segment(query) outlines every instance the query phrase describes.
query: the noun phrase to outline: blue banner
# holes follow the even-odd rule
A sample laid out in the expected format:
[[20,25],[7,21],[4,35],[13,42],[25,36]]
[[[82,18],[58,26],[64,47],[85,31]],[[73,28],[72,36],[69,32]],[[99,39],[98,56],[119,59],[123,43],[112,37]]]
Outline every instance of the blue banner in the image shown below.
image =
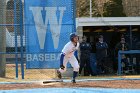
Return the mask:
[[27,64],[26,62],[26,67],[29,68],[58,68],[59,66],[59,59],[60,53],[63,47],[69,40],[69,36],[71,32],[74,32],[75,28],[75,20],[73,8],[74,4],[73,0],[24,0],[25,4],[25,21],[26,41],[26,54],[27,52],[26,58]]

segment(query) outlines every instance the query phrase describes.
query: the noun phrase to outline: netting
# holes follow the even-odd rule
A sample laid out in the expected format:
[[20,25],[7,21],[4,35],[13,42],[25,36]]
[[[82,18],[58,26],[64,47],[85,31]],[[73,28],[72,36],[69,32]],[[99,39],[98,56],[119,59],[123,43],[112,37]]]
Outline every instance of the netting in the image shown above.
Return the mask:
[[[26,25],[23,25],[24,23],[23,19],[27,17],[24,16],[24,2],[21,2],[21,0],[0,0],[0,76],[5,76],[9,78],[22,77],[19,75],[23,74],[23,70],[25,71],[25,78],[28,79],[42,79],[51,78],[55,77],[55,69],[26,69],[26,48],[25,46],[27,42],[26,41],[25,31],[24,26]],[[136,17],[140,16],[140,2],[137,0],[92,0],[92,12],[90,12],[90,0],[76,0],[77,2],[76,8],[77,12],[76,11],[77,17],[89,17],[90,15],[90,13],[92,13],[92,17],[105,17],[103,16],[110,17],[117,17],[115,16],[122,17],[127,17],[136,16]],[[60,42],[66,42],[65,37],[69,37],[69,33],[65,32],[63,36],[60,37],[62,41]],[[71,20],[69,23],[69,18],[71,19],[75,17],[71,15],[68,19],[64,19],[64,21],[66,25],[71,23]],[[65,29],[71,30],[72,28],[68,26],[65,26]],[[118,16],[117,14],[116,16],[114,11],[117,11],[118,8]],[[64,0],[66,2],[63,2],[60,6],[67,2],[68,1]],[[69,10],[74,10],[70,8],[69,8]],[[61,44],[60,47],[63,47]],[[69,15],[69,13],[66,14]],[[23,69],[21,69],[22,66]],[[139,69],[139,67],[136,68]],[[71,4],[70,2],[69,5]],[[56,33],[51,33],[54,34]],[[48,49],[47,47],[46,50]],[[22,56],[23,58],[20,57]],[[23,62],[22,64],[20,63]],[[23,64],[24,62],[24,66]]]
[[[0,7],[0,15],[1,13],[0,22],[0,36],[1,40],[0,45],[1,47],[0,52],[1,58],[0,56],[1,64],[0,66],[4,69],[1,69],[0,72],[1,75],[3,77],[10,77],[15,78],[15,76],[18,77],[18,72],[15,72],[19,70],[14,67],[18,66],[21,61],[21,57],[20,52],[23,51],[23,46],[20,42],[25,40],[21,40],[21,38],[23,35],[23,27],[21,27],[22,22],[23,18],[23,9],[22,4],[20,0],[1,0]],[[14,72],[10,74],[9,73],[9,72]],[[24,46],[25,44],[25,42],[24,41]],[[5,74],[1,74],[1,73],[4,73]]]

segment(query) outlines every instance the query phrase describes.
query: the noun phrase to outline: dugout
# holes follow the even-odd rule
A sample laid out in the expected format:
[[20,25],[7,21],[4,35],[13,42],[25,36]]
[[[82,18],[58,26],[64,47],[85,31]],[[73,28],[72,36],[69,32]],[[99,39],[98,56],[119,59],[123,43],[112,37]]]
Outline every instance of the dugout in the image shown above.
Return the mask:
[[[138,17],[110,17],[106,18],[105,17],[101,18],[78,18],[77,21],[77,30],[80,35],[80,40],[82,36],[85,35],[88,37],[88,42],[90,42],[91,43],[93,47],[92,52],[94,54],[96,53],[95,44],[97,41],[97,36],[101,34],[104,36],[104,41],[107,42],[109,47],[108,52],[108,58],[106,64],[108,68],[109,66],[108,73],[112,73],[112,72],[113,71],[115,74],[114,70],[117,68],[117,64],[119,63],[115,63],[117,53],[116,53],[114,49],[116,44],[120,41],[120,38],[123,34],[126,39],[126,41],[129,45],[129,49],[132,50],[139,50],[140,48],[140,25],[139,27],[140,22],[140,18]],[[135,66],[135,74],[139,74],[140,72],[140,62],[139,57],[140,59],[140,54],[134,55],[134,54],[130,56],[130,60]],[[95,59],[97,58],[93,58],[91,59]],[[94,64],[94,63],[92,65],[96,66]],[[112,70],[111,72],[110,70],[111,68]],[[135,59],[137,60],[134,60]]]

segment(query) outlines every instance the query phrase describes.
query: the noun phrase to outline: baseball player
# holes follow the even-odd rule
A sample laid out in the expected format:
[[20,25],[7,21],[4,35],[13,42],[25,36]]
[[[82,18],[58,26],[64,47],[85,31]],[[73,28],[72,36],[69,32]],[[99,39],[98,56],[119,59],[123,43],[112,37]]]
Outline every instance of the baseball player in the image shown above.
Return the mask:
[[73,72],[72,83],[76,83],[75,79],[77,76],[79,69],[79,65],[77,60],[74,54],[75,51],[78,50],[79,44],[78,39],[78,35],[77,37],[76,33],[71,33],[70,36],[70,41],[66,44],[62,50],[62,52],[60,58],[60,67],[57,71],[57,75],[60,80],[62,78],[61,73],[64,73],[66,70],[67,63],[70,62],[70,63],[73,68]]

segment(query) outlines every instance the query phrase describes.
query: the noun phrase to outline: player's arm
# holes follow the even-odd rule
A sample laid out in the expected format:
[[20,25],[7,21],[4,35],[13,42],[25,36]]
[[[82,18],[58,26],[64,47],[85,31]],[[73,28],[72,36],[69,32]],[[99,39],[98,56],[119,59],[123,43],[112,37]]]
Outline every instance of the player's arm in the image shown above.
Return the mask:
[[60,68],[63,69],[65,68],[63,64],[63,62],[65,54],[63,53],[61,53],[60,60]]
[[60,68],[63,69],[65,68],[63,64],[64,58],[67,54],[68,54],[69,50],[67,43],[64,47],[60,56]]
[[78,41],[77,43],[76,50],[78,50],[80,45]]

